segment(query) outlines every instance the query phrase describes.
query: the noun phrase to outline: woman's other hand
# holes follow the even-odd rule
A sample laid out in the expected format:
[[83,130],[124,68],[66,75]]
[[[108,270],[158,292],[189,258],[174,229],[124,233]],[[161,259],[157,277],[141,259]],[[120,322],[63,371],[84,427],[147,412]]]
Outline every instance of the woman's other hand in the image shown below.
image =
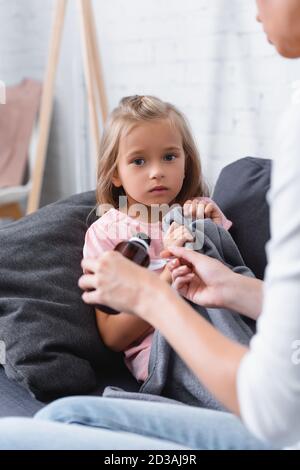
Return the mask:
[[85,291],[82,296],[83,301],[88,304],[95,305],[100,304],[109,306],[119,311],[125,311],[129,313],[136,313],[143,303],[143,299],[146,289],[151,290],[152,283],[161,282],[155,274],[150,271],[135,264],[116,251],[107,251],[100,257],[96,259],[83,259],[81,264],[85,274],[81,276],[78,282],[79,287]]
[[226,300],[226,286],[232,286],[234,273],[222,263],[212,258],[185,248],[171,247],[168,252],[161,252],[162,257],[169,257],[174,255],[178,258],[169,262],[167,266],[171,273],[173,282],[172,286],[183,296],[187,299],[199,305],[206,307],[223,307]]
[[236,273],[219,261],[207,256],[185,248],[173,247],[168,251],[161,252],[162,257],[168,258],[176,255],[176,259],[170,260],[167,266],[171,273],[173,282],[172,285],[179,293],[187,299],[199,305],[212,308],[216,307],[229,309],[245,315],[252,319],[256,320],[260,314],[262,309],[263,295],[263,283],[261,280]]

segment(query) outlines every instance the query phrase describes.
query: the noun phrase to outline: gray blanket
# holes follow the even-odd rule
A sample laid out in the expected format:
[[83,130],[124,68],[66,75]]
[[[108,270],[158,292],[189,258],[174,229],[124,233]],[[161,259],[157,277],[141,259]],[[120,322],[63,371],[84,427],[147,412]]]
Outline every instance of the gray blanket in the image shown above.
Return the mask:
[[[113,387],[107,387],[104,391],[104,396],[168,402],[179,402],[195,406],[219,410],[225,409],[201,383],[170,346],[159,331],[155,331],[150,355],[149,368],[149,375],[147,379],[142,385],[138,393],[125,392],[124,390]],[[221,261],[237,273],[248,276],[254,277],[253,273],[246,267],[238,249],[230,234],[226,230],[212,222],[209,218],[193,222],[182,218],[180,208],[174,208],[163,221],[163,230],[166,231],[172,221],[185,224],[194,236],[195,242],[192,247],[198,251]],[[225,309],[218,309],[204,308],[190,302],[193,308],[204,317],[226,336],[244,345],[248,345],[255,331],[255,322],[235,312]]]

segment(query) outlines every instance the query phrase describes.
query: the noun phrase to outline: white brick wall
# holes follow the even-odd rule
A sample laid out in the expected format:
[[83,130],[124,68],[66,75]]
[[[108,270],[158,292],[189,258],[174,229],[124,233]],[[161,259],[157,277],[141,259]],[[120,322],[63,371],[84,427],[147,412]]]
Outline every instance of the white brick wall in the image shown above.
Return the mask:
[[[300,78],[300,62],[280,59],[268,43],[255,19],[255,0],[93,0],[110,107],[114,107],[122,96],[132,94],[154,94],[177,105],[189,118],[201,152],[205,172],[212,187],[221,168],[229,162],[246,155],[268,157],[272,155],[272,144],[275,123],[288,99],[289,83]],[[70,0],[70,10],[57,82],[56,103],[43,200],[46,202],[95,185],[88,176],[89,169],[85,162],[87,155],[86,109],[83,103],[81,58],[78,52],[78,30],[75,15],[75,0]],[[24,74],[41,77],[45,60],[53,0],[0,0],[0,79],[17,82]]]
[[267,43],[261,27],[255,20],[255,0],[183,0],[122,1],[99,2],[94,0],[110,102],[113,107],[122,95],[134,93],[151,93],[177,104],[189,118],[200,148],[206,174],[212,187],[221,168],[228,163],[245,155],[268,157],[272,155],[272,143],[275,122],[287,100],[289,91],[288,83],[300,76],[300,61],[289,62],[277,56],[272,46]]

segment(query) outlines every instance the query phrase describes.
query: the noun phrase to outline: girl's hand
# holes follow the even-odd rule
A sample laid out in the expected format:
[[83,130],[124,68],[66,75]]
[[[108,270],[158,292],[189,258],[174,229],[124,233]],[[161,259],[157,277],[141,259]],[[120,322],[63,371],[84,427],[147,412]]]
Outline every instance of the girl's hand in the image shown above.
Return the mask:
[[85,303],[94,305],[99,304],[107,305],[119,311],[125,311],[129,313],[135,313],[143,303],[144,293],[145,289],[151,289],[152,283],[157,281],[157,275],[146,269],[139,266],[126,258],[116,251],[108,251],[97,259],[84,259],[81,264],[84,271],[89,273],[81,276],[78,283],[79,287],[85,291],[81,297]]
[[176,246],[180,247],[184,245],[187,241],[191,242],[195,239],[194,238],[188,229],[183,225],[181,225],[175,222],[173,222],[170,226],[166,233],[164,234],[163,241],[164,249],[167,250],[172,246]]
[[171,272],[173,281],[172,286],[185,298],[199,305],[206,307],[225,307],[226,287],[228,285],[232,286],[234,282],[232,271],[219,261],[204,255],[185,248],[171,247],[168,252],[162,252],[161,257],[168,257],[175,255],[177,259],[170,261],[167,266]]
[[192,200],[188,200],[184,203],[183,208],[183,214],[184,216],[193,220],[204,219],[205,217],[205,203],[203,199],[201,198],[195,198]]
[[[183,216],[193,220],[197,220],[206,218],[210,218],[215,223],[221,226],[227,230],[231,227],[232,223],[228,220],[216,204],[211,200],[207,198],[195,198],[195,199],[186,201],[183,207]],[[163,240],[164,249],[167,250],[172,246],[183,247],[186,242],[194,242],[194,237],[186,227],[175,222],[173,222],[165,234]]]
[[209,218],[215,223],[221,226],[223,226],[224,221],[225,217],[223,213],[214,201],[207,201],[203,198],[194,198],[196,199],[186,201],[183,207],[183,213],[185,217],[189,217],[194,220],[199,219]]

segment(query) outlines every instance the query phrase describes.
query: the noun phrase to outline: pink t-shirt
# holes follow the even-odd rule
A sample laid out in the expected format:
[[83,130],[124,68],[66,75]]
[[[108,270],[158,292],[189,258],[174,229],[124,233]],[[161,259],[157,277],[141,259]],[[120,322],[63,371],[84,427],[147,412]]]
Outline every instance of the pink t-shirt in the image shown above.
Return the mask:
[[[106,251],[111,250],[121,241],[127,240],[139,232],[147,234],[151,239],[151,244],[148,251],[150,259],[150,264],[149,268],[159,274],[163,271],[166,261],[160,257],[160,253],[163,249],[163,235],[161,222],[151,224],[134,219],[116,209],[112,208],[96,221],[88,230],[85,237],[85,242],[83,250],[83,258],[96,258]],[[138,381],[145,381],[148,376],[148,367],[151,347],[154,329],[151,329],[144,337],[134,342],[124,351],[125,363],[131,372]],[[227,230],[231,227],[232,223],[224,216],[222,223],[223,227]],[[212,200],[206,198],[200,198],[207,202]]]

